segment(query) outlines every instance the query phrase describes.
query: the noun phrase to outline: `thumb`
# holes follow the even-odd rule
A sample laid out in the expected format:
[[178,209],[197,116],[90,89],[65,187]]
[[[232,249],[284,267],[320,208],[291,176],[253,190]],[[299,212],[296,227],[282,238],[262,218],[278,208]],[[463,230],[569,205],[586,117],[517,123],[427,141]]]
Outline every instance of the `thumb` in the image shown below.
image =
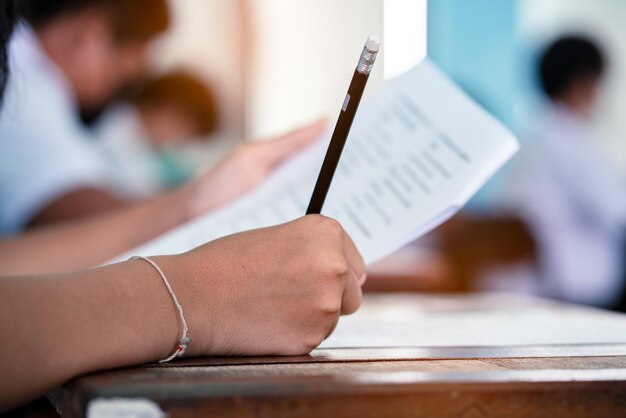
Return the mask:
[[306,145],[311,143],[316,139],[320,137],[326,128],[327,122],[325,118],[316,121],[302,128],[295,130],[275,139],[258,143],[258,151],[261,157],[269,167],[272,167],[281,161]]

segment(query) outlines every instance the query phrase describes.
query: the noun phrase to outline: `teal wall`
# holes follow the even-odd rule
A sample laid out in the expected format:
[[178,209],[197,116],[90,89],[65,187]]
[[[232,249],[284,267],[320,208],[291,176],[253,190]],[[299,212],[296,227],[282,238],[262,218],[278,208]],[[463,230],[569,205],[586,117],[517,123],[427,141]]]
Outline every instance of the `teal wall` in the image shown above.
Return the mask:
[[514,99],[518,92],[517,60],[519,47],[516,33],[518,0],[428,0],[428,52],[430,57],[471,95],[498,118],[509,126],[513,126],[513,109]]
[[[428,0],[428,54],[433,61],[479,103],[515,132],[514,106],[527,84],[524,80],[522,60],[523,48],[517,33],[518,11],[518,0]],[[496,202],[506,181],[507,171],[505,166],[478,194],[468,205],[468,210],[475,212],[486,212]]]

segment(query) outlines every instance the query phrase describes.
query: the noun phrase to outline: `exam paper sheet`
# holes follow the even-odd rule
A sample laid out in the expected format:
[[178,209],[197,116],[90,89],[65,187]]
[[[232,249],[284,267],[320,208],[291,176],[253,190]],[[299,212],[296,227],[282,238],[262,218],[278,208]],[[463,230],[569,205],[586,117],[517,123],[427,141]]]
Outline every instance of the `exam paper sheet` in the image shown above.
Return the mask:
[[320,344],[319,348],[382,347],[496,347],[607,344],[626,344],[626,316],[616,313],[593,308],[572,305],[520,295],[482,293],[469,296],[444,296],[405,294],[364,294],[362,306],[355,314],[342,317],[332,335]]
[[[514,136],[458,88],[429,61],[425,60],[405,74],[388,82],[374,95],[361,105],[343,153],[322,213],[338,220],[352,238],[368,265],[388,255],[437,226],[457,211],[519,148]],[[180,253],[222,236],[246,230],[279,224],[304,216],[330,137],[329,132],[315,144],[304,150],[279,167],[260,187],[235,201],[189,222],[118,258],[122,260],[131,255],[155,255]]]

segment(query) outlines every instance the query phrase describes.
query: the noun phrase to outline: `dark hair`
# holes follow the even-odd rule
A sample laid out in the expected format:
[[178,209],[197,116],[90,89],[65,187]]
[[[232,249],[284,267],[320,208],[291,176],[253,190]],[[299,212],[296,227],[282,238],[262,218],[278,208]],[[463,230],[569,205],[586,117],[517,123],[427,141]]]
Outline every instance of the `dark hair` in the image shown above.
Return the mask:
[[562,94],[576,81],[589,76],[602,76],[605,65],[605,59],[601,50],[592,40],[579,36],[565,36],[552,43],[545,51],[540,58],[539,71],[540,82],[543,90],[549,97],[553,98]]
[[116,37],[121,41],[133,40],[148,41],[167,29],[170,22],[170,15],[166,0],[22,0],[25,18],[34,28],[44,25],[65,14],[93,7],[99,7],[110,12]]
[[7,49],[9,40],[19,15],[18,10],[18,0],[1,0],[2,6],[0,12],[0,106],[2,103],[2,99],[5,87],[7,83],[9,74],[8,61],[8,53]]
[[171,106],[181,111],[193,120],[198,128],[201,135],[207,135],[216,131],[219,124],[219,115],[217,99],[211,90],[197,77],[187,72],[178,70],[146,81],[129,100],[139,108],[146,108],[162,106]]

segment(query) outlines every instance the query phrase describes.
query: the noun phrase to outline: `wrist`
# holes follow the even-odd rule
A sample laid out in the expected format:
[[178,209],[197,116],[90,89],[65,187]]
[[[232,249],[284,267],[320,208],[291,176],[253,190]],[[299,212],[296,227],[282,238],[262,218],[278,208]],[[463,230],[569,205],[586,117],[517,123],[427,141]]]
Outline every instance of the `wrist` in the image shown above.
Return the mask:
[[66,302],[64,308],[72,319],[68,328],[72,330],[65,339],[64,347],[73,347],[82,355],[69,357],[65,355],[72,366],[77,367],[72,372],[70,366],[66,367],[74,375],[93,371],[153,362],[165,357],[171,353],[179,328],[176,316],[176,311],[156,271],[145,262],[139,260],[120,263],[80,273],[82,280],[63,280],[63,294],[81,294],[81,298]]
[[[205,259],[201,264],[195,261],[188,253],[178,255],[151,257],[161,268],[167,276],[173,290],[182,306],[185,318],[189,328],[188,335],[191,339],[184,356],[191,357],[210,354],[215,326],[216,310],[218,306],[217,299],[218,292],[211,289],[214,284],[212,272],[207,269],[207,265],[213,265]],[[178,318],[178,333],[175,341],[171,341],[172,351],[182,335],[182,326],[180,318]]]

